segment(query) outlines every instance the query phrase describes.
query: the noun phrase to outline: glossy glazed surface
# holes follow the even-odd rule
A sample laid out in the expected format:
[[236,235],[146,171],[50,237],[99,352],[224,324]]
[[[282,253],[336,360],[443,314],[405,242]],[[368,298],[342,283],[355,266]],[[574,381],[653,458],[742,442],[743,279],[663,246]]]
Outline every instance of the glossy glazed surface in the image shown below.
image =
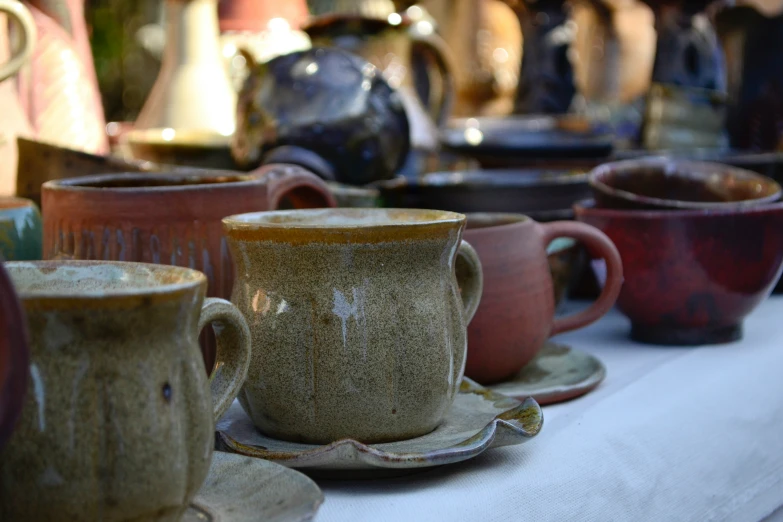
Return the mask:
[[589,183],[593,191],[597,206],[605,208],[652,209],[718,209],[725,206],[754,205],[774,202],[781,197],[781,187],[777,182],[753,172],[716,163],[699,162],[667,158],[645,158],[637,160],[632,160],[603,164],[589,173]]
[[[25,309],[30,333],[31,361],[27,396],[20,423],[0,458],[0,517],[4,520],[35,520],[178,521],[206,477],[212,455],[214,422],[235,399],[247,370],[250,349],[248,326],[234,307],[221,299],[204,300],[206,278],[194,270],[143,264],[96,262],[20,262],[5,263]],[[208,383],[197,341],[199,330],[214,320],[224,327],[218,335],[218,370]]]
[[465,217],[461,214],[424,210],[370,209],[337,209],[258,213],[229,217],[223,223],[237,270],[232,299],[248,320],[253,335],[253,358],[248,378],[239,399],[257,427],[271,437],[299,442],[328,443],[345,437],[367,442],[380,442],[410,438],[429,432],[437,426],[453,402],[463,373],[466,347],[466,327],[478,305],[482,287],[481,266],[472,248],[461,240]]
[[31,201],[22,198],[0,197],[0,255],[7,261],[40,260],[42,256],[42,239],[43,231],[41,215],[36,205]]
[[575,207],[577,219],[601,230],[614,242],[622,258],[625,274],[625,282],[617,302],[618,307],[631,321],[633,339],[659,344],[696,345],[733,341],[740,337],[742,321],[770,292],[780,276],[783,265],[783,203],[729,211],[640,211],[596,209],[591,202],[583,202]]
[[[252,174],[244,175],[223,171],[197,171],[154,174],[116,174],[85,177],[48,182],[43,187],[44,231],[44,258],[97,259],[157,263],[182,266],[199,270],[208,276],[208,296],[229,299],[233,282],[233,266],[223,234],[221,219],[238,211],[259,211],[277,208],[285,204],[300,207],[334,206],[334,199],[325,184],[314,175],[295,166],[271,165]],[[211,369],[214,359],[214,343],[206,342],[204,346],[207,367]]]
[[[596,229],[572,222],[537,223],[524,216],[509,214],[469,214],[465,238],[473,245],[482,261],[484,284],[482,303],[468,329],[468,353],[465,375],[483,384],[496,383],[512,376],[533,359],[550,336],[583,327],[597,320],[611,308],[620,290],[623,272],[618,253],[609,240]],[[555,305],[552,279],[545,248],[557,237],[571,237],[584,242],[588,248],[607,260],[609,268],[609,283],[600,297],[590,308],[577,314],[555,319],[554,314]]]

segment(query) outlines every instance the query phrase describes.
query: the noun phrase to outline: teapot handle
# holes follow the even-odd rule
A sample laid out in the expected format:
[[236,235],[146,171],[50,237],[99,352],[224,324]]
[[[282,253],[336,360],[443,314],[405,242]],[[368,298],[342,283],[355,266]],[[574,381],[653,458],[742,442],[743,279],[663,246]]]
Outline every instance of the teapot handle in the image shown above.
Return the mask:
[[0,11],[5,13],[20,25],[22,38],[20,49],[13,54],[8,62],[0,65],[0,82],[16,74],[21,67],[29,60],[32,55],[37,37],[36,27],[30,11],[20,2],[15,0],[0,0]]
[[414,43],[414,53],[418,50],[423,50],[433,56],[440,75],[442,80],[443,90],[443,95],[440,104],[431,112],[435,114],[434,118],[438,127],[442,127],[446,122],[451,114],[452,109],[454,102],[456,89],[454,76],[452,72],[455,70],[454,61],[450,48],[444,39],[435,33],[429,34],[423,34],[415,32],[411,32],[411,37]]

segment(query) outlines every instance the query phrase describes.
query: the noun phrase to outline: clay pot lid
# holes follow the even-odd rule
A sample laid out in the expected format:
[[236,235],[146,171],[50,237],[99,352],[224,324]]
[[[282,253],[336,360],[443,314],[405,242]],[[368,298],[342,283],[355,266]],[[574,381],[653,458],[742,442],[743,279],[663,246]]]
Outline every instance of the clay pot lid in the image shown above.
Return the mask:
[[9,276],[2,265],[2,258],[0,255],[0,451],[8,440],[20,415],[27,388],[29,361],[29,341],[25,315]]

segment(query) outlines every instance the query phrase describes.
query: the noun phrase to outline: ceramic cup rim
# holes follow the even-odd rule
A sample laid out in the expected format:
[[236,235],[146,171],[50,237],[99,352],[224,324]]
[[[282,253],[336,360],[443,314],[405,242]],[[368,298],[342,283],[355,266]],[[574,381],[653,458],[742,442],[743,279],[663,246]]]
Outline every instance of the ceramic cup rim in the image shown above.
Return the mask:
[[[21,301],[107,301],[116,299],[176,296],[193,291],[202,286],[206,288],[207,280],[204,274],[196,270],[177,266],[116,261],[56,260],[46,260],[42,261],[10,261],[4,263],[4,267],[8,273]],[[14,283],[14,272],[19,269],[57,269],[98,267],[101,266],[111,266],[126,272],[133,270],[145,269],[151,273],[166,273],[179,275],[180,279],[176,282],[156,283],[150,280],[148,285],[132,288],[98,289],[99,290],[83,289],[70,293],[61,290],[53,291],[48,289],[40,290],[33,290],[21,288]]]
[[[406,227],[423,227],[444,224],[457,224],[466,222],[466,216],[457,212],[423,209],[391,208],[326,208],[322,209],[304,209],[269,211],[264,211],[232,215],[223,218],[223,225],[230,229],[289,229],[335,231],[352,231],[368,229],[381,229]],[[390,219],[384,222],[361,224],[342,223],[338,224],[322,223],[298,223],[266,221],[278,217],[296,216],[315,217],[322,214],[343,215],[350,217],[358,217],[366,214],[412,216],[420,216],[426,219],[402,219],[398,220]],[[428,219],[425,216],[441,216]]]
[[741,216],[766,213],[777,211],[783,211],[783,201],[762,204],[739,206],[723,205],[722,207],[705,209],[629,209],[603,208],[595,206],[597,202],[592,198],[587,198],[574,203],[573,208],[576,215],[588,215],[615,219],[634,220],[675,219],[690,219],[709,218],[715,216]]
[[[783,188],[774,180],[749,170],[711,161],[698,161],[660,156],[648,156],[639,158],[608,162],[597,166],[589,172],[587,180],[592,189],[602,194],[639,205],[652,205],[663,209],[686,210],[719,210],[729,208],[744,208],[772,203],[778,200],[783,193]],[[755,180],[771,189],[772,193],[758,198],[727,202],[705,202],[658,198],[635,193],[617,188],[606,182],[606,178],[619,171],[629,171],[643,167],[660,168],[670,167],[677,172],[682,172],[691,169],[698,170],[711,169],[721,173],[732,173],[747,180]]]
[[[247,188],[263,182],[261,178],[246,173],[217,169],[195,169],[171,170],[156,172],[129,172],[93,175],[46,181],[42,186],[42,191],[46,191],[104,193],[117,193],[122,194],[144,192],[169,192],[213,190],[224,190],[232,188]],[[173,183],[164,185],[116,186],[94,186],[100,183],[128,180],[129,181],[162,180],[171,179]],[[175,182],[198,178],[217,180],[209,183],[186,183],[182,184]],[[235,178],[221,182],[220,178]]]
[[35,203],[30,199],[14,196],[2,196],[0,199],[0,212],[14,210],[19,209],[36,207]]

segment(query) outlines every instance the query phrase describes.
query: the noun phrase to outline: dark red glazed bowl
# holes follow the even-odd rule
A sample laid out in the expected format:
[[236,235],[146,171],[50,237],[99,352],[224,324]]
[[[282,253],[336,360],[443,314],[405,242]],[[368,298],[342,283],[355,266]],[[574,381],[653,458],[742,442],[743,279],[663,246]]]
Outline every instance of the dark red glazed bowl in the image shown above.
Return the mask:
[[742,338],[742,320],[770,294],[783,269],[783,203],[722,210],[667,210],[661,211],[601,209],[591,200],[575,204],[576,218],[603,231],[616,246],[622,258],[625,281],[617,303],[618,308],[632,321],[631,338],[639,342],[668,345],[699,345],[731,342]]
[[663,157],[649,157],[608,163],[595,167],[587,178],[597,206],[603,208],[697,210],[719,209],[729,206],[749,206],[771,203],[781,198],[781,187],[776,181],[750,171],[718,163],[682,160]]

